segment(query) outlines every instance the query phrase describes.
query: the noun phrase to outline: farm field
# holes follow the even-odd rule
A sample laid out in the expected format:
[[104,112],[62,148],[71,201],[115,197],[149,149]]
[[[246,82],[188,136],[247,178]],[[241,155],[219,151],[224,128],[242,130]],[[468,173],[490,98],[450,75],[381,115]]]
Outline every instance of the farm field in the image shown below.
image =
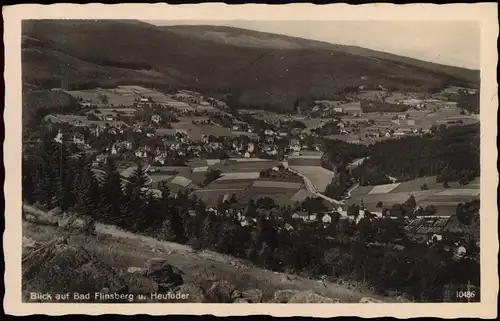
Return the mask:
[[243,204],[247,203],[251,199],[257,200],[260,198],[267,197],[272,198],[276,205],[291,205],[295,202],[291,200],[294,195],[298,192],[303,185],[301,182],[291,182],[270,180],[264,179],[265,180],[260,179],[256,181],[238,197],[238,201]]
[[231,197],[234,193],[236,196],[245,190],[240,189],[236,189],[214,190],[208,190],[200,189],[193,192],[197,197],[203,201],[205,205],[210,206],[216,206],[221,199]]
[[291,199],[296,192],[292,190],[287,189],[283,190],[277,190],[271,193],[270,191],[267,193],[259,188],[251,187],[243,192],[243,193],[237,196],[239,204],[247,204],[251,198],[256,201],[260,198],[268,197],[272,199],[276,205],[281,206],[291,205],[295,203]]
[[206,166],[210,167],[221,162],[221,160],[219,159],[196,159],[194,160],[189,160],[191,161],[187,162],[187,166],[194,168],[198,167],[202,167]]
[[298,182],[279,181],[271,180],[256,180],[253,184],[252,186],[256,188],[267,189],[275,190],[286,189],[299,189],[302,185],[302,183]]
[[221,180],[219,179],[212,182],[202,189],[206,190],[210,190],[231,189],[238,189],[243,190],[249,187],[256,180],[254,179],[249,179],[227,180]]
[[197,125],[193,124],[191,120],[189,121],[183,119],[176,123],[171,123],[173,129],[183,130],[194,140],[201,140],[202,135],[213,135],[218,137],[223,136],[234,137],[234,135],[229,128],[221,127],[213,125]]
[[306,127],[304,130],[304,132],[310,132],[311,130],[319,127],[333,119],[334,118],[312,118],[308,119],[304,119],[299,121],[303,122]]
[[121,121],[112,121],[98,120],[92,121],[87,119],[87,116],[70,115],[58,114],[49,114],[44,119],[48,120],[55,123],[69,123],[74,125],[81,124],[85,126],[98,125],[104,125],[108,124],[113,126],[116,125],[126,127],[129,125]]
[[321,154],[317,155],[311,155],[293,156],[289,156],[288,161],[288,166],[321,166]]
[[189,179],[183,176],[179,175],[176,175],[170,182],[170,183],[182,186],[182,187],[186,187],[192,183],[192,180]]
[[276,161],[257,161],[239,162],[231,160],[226,160],[214,165],[210,167],[213,169],[217,169],[225,173],[238,172],[256,172],[260,173],[260,171],[266,170],[280,165],[280,163]]
[[303,189],[298,190],[290,199],[292,203],[299,202],[299,203],[304,201],[307,197],[314,198],[317,196],[306,189],[302,188]]
[[231,197],[233,193],[237,197],[246,191],[255,180],[253,179],[229,180],[219,180],[214,181],[202,188],[196,190],[194,193],[196,195],[207,205],[212,206],[217,205],[220,199],[224,197]]
[[201,185],[205,180],[206,176],[206,172],[192,172],[189,176],[185,176],[189,179],[195,184],[197,185]]
[[335,174],[335,173],[320,166],[289,166],[294,170],[300,173],[308,178],[319,192],[324,192],[328,184],[330,184]]
[[164,174],[160,173],[153,173],[148,175],[151,177],[153,184],[156,183],[163,181],[166,181],[173,177],[173,175]]
[[218,179],[216,180],[220,181],[224,181],[241,180],[255,179],[259,178],[260,174],[259,172],[227,172],[222,174],[222,176]]
[[[398,183],[397,187],[389,189],[388,186],[392,187],[396,184],[388,184],[376,186],[362,186],[355,189],[351,194],[351,198],[346,201],[346,205],[356,204],[360,205],[361,201],[369,211],[381,211],[381,208],[377,208],[376,205],[379,201],[382,202],[384,207],[389,207],[395,204],[399,204],[404,202],[412,195],[414,196],[418,205],[423,206],[432,205],[436,206],[439,215],[450,215],[455,213],[456,206],[460,203],[478,199],[480,194],[479,185],[479,177],[467,185],[461,186],[455,182],[449,183],[450,188],[444,189],[441,183],[436,183],[435,176],[419,178],[414,180]],[[427,184],[428,190],[421,190],[422,184]],[[374,190],[379,193],[373,193]],[[384,189],[387,192],[383,193]]]
[[[212,110],[217,110],[214,107],[197,105],[193,106],[185,102],[174,99],[171,95],[167,95],[153,89],[146,88],[139,86],[132,85],[130,86],[120,86],[112,89],[96,88],[84,90],[65,90],[65,92],[73,97],[82,99],[103,108],[107,108],[115,106],[129,106],[134,104],[138,98],[144,97],[146,98],[150,98],[155,102],[172,108],[181,109],[189,109],[193,110],[197,109]],[[102,103],[101,97],[104,95],[107,97],[107,104]]]

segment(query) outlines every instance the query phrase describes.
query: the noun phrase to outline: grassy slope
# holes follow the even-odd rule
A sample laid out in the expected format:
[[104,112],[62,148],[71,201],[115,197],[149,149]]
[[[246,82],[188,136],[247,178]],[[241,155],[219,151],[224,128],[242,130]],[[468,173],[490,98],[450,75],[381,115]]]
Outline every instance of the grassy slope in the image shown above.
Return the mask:
[[179,26],[165,26],[160,28],[182,35],[192,37],[199,39],[240,46],[253,47],[259,46],[264,47],[286,49],[309,49],[313,48],[338,51],[362,56],[386,60],[400,63],[404,66],[417,66],[429,71],[441,73],[460,79],[464,79],[472,84],[477,84],[479,81],[479,71],[433,63],[416,59],[387,53],[364,48],[356,46],[333,44],[325,42],[281,35],[225,26],[197,25],[181,25]]
[[[416,64],[411,59],[403,58],[380,60],[372,59],[376,52],[327,44],[287,37],[289,42],[298,42],[301,49],[283,49],[266,46],[252,47],[229,45],[206,39],[199,39],[144,23],[124,21],[45,21],[24,21],[23,60],[26,64],[23,70],[23,81],[45,87],[58,87],[64,77],[69,84],[87,83],[90,79],[108,86],[125,79],[155,83],[179,84],[197,87],[201,90],[226,90],[229,86],[240,102],[258,105],[268,105],[272,108],[291,109],[297,96],[331,94],[346,86],[373,83],[389,86],[413,85],[418,86],[437,86],[454,81],[452,76],[438,65],[420,62]],[[451,67],[445,67],[466,80],[470,78],[469,71]],[[269,34],[256,34],[265,39]],[[363,81],[360,77],[368,75],[369,79]],[[35,53],[32,49],[37,49],[42,53]],[[139,70],[150,69],[149,73]]]
[[[285,289],[312,290],[327,297],[338,298],[345,302],[358,302],[363,297],[368,296],[390,302],[395,300],[381,297],[343,285],[326,282],[326,286],[320,282],[291,275],[291,280],[287,280],[282,273],[278,273],[255,267],[248,263],[238,259],[210,251],[194,252],[187,246],[169,242],[165,242],[119,230],[112,226],[97,224],[97,237],[86,237],[82,235],[71,235],[70,243],[82,245],[91,253],[107,264],[122,271],[126,271],[130,267],[142,267],[147,260],[154,257],[166,257],[175,266],[179,267],[184,273],[185,283],[193,283],[206,289],[215,281],[224,279],[229,281],[241,290],[256,288],[263,290],[264,301],[269,301],[276,290]],[[27,237],[37,241],[48,241],[64,233],[54,227],[38,225],[31,223],[23,222],[23,237]]]

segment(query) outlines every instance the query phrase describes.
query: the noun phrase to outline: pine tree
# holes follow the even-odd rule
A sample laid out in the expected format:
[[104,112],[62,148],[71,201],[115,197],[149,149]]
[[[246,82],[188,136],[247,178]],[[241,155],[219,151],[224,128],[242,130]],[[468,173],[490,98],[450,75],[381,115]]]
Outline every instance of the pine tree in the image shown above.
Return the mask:
[[79,213],[90,216],[97,217],[99,201],[99,188],[97,180],[94,175],[89,162],[84,158],[80,163],[81,165],[79,174],[73,185],[74,188],[73,193],[78,196],[76,198],[75,208]]
[[101,191],[102,189],[102,208],[106,215],[105,220],[111,223],[114,223],[122,217],[121,210],[123,200],[124,202],[124,197],[122,187],[122,181],[115,164],[110,158],[107,162],[107,167],[103,185]]
[[128,179],[125,186],[125,202],[122,203],[122,224],[127,227],[132,228],[135,230],[144,230],[147,225],[146,215],[148,204],[147,205],[148,193],[144,190],[144,186],[148,179],[144,167],[139,162],[136,168]]
[[57,160],[55,155],[57,152],[57,146],[51,141],[44,141],[44,143],[37,147],[34,151],[35,156],[33,164],[34,165],[33,172],[33,195],[34,201],[39,202],[50,207],[58,206],[58,197],[60,194],[60,185],[55,168],[57,165]]

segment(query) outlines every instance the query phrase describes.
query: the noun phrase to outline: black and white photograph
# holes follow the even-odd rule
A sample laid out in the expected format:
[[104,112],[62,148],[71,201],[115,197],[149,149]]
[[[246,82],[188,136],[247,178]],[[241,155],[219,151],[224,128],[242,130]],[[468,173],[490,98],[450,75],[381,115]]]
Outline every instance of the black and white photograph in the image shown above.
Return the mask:
[[[21,100],[21,136],[19,213],[8,213],[21,221],[21,303],[104,304],[179,303],[314,303],[335,304],[482,303],[482,298],[482,215],[497,217],[497,213],[484,212],[482,165],[482,140],[487,134],[480,123],[485,109],[482,99],[481,23],[473,20],[334,20],[304,20],[213,19],[133,18],[36,18],[20,20]],[[494,118],[497,105],[487,111]],[[492,170],[490,180],[498,175]]]

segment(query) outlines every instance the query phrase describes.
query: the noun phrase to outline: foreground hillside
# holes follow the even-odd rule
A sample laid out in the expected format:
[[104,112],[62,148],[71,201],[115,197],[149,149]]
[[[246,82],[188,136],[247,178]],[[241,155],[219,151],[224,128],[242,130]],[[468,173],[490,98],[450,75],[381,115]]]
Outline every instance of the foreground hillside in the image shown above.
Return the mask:
[[332,98],[352,86],[369,85],[381,85],[396,89],[415,88],[425,91],[451,84],[475,86],[478,82],[478,72],[452,67],[442,66],[354,47],[339,46],[280,36],[281,42],[272,37],[271,42],[291,44],[275,47],[269,45],[269,35],[253,32],[252,38],[260,40],[253,46],[235,45],[235,42],[224,43],[202,35],[194,38],[192,30],[184,33],[139,22],[110,20],[92,21],[31,20],[23,23],[23,82],[43,88],[59,87],[63,84],[70,89],[112,86],[123,84],[141,84],[165,88],[178,87],[192,87],[204,92],[231,94],[234,102],[244,107],[257,107],[271,109],[292,109],[297,98],[309,96]]
[[[283,302],[284,298],[296,296],[291,302],[299,303],[304,302],[353,302],[381,300],[394,303],[394,299],[380,297],[350,286],[312,280],[289,274],[273,272],[256,267],[245,261],[210,251],[195,252],[188,246],[158,240],[123,231],[115,227],[98,223],[95,227],[96,235],[89,236],[84,233],[70,230],[62,223],[63,219],[54,219],[55,216],[24,205],[25,216],[32,221],[34,216],[46,218],[33,222],[23,221],[23,289],[26,294],[31,290],[57,291],[77,288],[81,291],[100,291],[103,285],[96,281],[93,288],[84,288],[71,282],[70,277],[77,280],[85,279],[88,272],[93,270],[94,280],[102,280],[112,289],[125,285],[128,293],[146,293],[158,291],[158,284],[137,272],[148,262],[164,260],[174,267],[174,271],[182,274],[183,284],[180,291],[199,294],[196,300],[203,298],[202,302],[222,302],[211,297],[216,292],[223,292],[230,288],[241,294],[239,302],[258,300],[255,302]],[[76,266],[69,270],[66,265],[64,271],[59,271],[60,275],[52,279],[44,277],[55,270],[51,267],[47,267],[46,259],[55,264],[73,260],[81,261],[84,267]],[[44,261],[37,261],[38,256],[29,253],[37,251],[42,253],[38,258],[44,257]],[[58,238],[68,237],[66,242],[53,243]],[[47,225],[51,220],[60,227]],[[66,277],[67,283],[62,282]],[[367,295],[372,299],[366,300]]]

